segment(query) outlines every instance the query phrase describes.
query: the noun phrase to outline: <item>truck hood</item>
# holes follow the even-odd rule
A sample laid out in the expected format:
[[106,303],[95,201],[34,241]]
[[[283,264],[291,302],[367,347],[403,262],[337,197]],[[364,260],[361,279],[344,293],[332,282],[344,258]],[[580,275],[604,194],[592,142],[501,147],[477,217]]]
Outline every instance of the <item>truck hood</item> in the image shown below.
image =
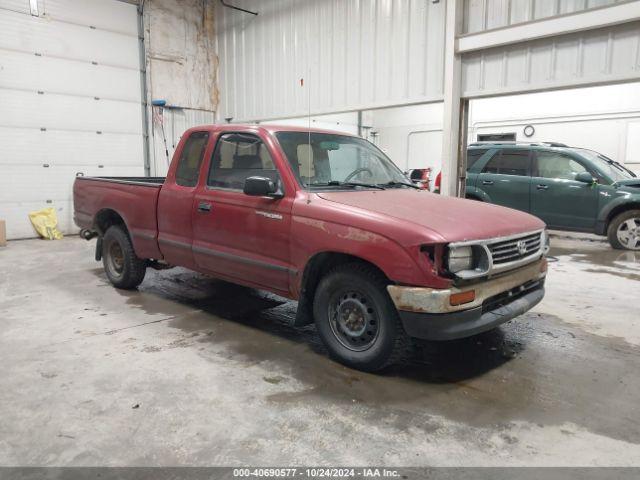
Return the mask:
[[544,223],[534,216],[515,210],[482,202],[438,195],[423,191],[404,189],[388,189],[384,191],[323,192],[318,194],[322,199],[362,210],[404,221],[432,231],[440,235],[443,241],[449,242],[492,238],[539,230],[545,227]]

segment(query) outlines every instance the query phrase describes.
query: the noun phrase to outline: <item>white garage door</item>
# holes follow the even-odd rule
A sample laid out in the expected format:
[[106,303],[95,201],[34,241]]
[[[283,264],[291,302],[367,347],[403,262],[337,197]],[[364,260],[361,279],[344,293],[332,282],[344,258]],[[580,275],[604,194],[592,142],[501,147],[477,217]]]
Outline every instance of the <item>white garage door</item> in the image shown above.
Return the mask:
[[78,231],[73,222],[72,185],[76,174],[108,176],[119,175],[137,176],[144,174],[140,60],[137,11],[135,6],[115,0],[0,0],[0,219],[6,220],[8,239],[36,237],[27,215],[29,211],[55,206],[61,228],[66,234]]

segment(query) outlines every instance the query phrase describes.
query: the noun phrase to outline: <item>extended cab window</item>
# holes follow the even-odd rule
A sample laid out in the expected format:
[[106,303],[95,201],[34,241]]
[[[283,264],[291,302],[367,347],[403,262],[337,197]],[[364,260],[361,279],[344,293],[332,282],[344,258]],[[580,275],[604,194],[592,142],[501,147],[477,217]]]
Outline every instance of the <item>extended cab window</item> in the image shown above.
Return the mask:
[[215,187],[242,190],[246,179],[252,176],[267,177],[274,181],[278,181],[278,174],[266,145],[256,136],[250,134],[230,133],[221,136],[216,145],[211,164],[207,185]]
[[546,151],[536,151],[538,175],[540,177],[554,179],[563,179],[574,180],[577,174],[588,170],[574,159],[567,155],[556,152]]
[[176,170],[176,184],[183,186],[194,186],[198,183],[199,172],[209,136],[208,132],[194,132],[189,137],[185,143],[180,156]]
[[488,173],[519,176],[529,176],[530,156],[529,151],[525,150],[503,150],[496,153],[486,165],[482,171],[482,173]]

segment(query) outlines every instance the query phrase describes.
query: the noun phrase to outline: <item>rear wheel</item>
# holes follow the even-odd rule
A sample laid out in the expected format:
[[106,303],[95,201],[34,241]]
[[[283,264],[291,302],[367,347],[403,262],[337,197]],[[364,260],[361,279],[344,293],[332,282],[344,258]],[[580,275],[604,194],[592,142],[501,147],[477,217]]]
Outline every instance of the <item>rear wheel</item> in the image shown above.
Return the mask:
[[317,329],[324,344],[333,358],[350,367],[366,371],[376,371],[396,362],[405,354],[411,344],[411,340],[404,331],[395,307],[386,290],[387,280],[375,268],[359,263],[352,263],[337,267],[328,273],[319,283],[314,300],[314,318]]
[[608,229],[608,239],[612,247],[616,249],[640,250],[640,210],[628,210],[617,215],[611,222]]
[[136,287],[143,281],[146,271],[146,262],[136,256],[133,246],[128,234],[119,226],[115,225],[109,227],[102,240],[102,256],[103,264],[106,274],[110,281],[115,287],[125,289],[131,289]]

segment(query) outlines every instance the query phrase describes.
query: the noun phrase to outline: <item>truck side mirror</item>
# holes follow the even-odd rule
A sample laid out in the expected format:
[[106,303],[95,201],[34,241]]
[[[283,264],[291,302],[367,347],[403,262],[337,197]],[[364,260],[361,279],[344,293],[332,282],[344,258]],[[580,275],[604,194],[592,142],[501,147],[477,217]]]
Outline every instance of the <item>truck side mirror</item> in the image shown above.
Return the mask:
[[284,196],[277,183],[266,177],[253,176],[245,179],[244,187],[243,190],[244,194],[252,196],[265,196],[273,198],[281,198]]
[[587,172],[581,172],[576,175],[575,180],[582,183],[591,184],[595,183],[595,180],[591,173]]

